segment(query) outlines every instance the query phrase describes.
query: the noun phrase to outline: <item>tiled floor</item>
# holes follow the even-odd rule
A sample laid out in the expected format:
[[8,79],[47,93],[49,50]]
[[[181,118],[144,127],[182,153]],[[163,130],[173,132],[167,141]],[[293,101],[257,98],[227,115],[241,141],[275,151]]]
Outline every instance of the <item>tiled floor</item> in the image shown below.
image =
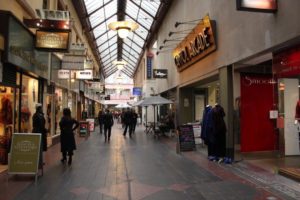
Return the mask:
[[112,200],[116,199],[125,200],[175,200],[196,199],[194,200],[209,199],[213,200],[226,199],[300,199],[300,188],[298,183],[257,167],[246,162],[242,162],[231,165],[220,164],[208,161],[205,156],[197,151],[187,152],[176,154],[176,145],[173,139],[167,138],[154,139],[152,135],[146,135],[143,131],[142,127],[138,127],[135,135],[131,138],[123,136],[120,124],[115,124],[112,137],[110,142],[104,142],[104,137],[98,133],[92,133],[90,138],[86,140],[82,138],[74,157],[72,166],[60,164],[59,144],[51,148],[46,154],[46,168],[44,176],[39,179],[37,185],[32,184],[33,178],[12,177],[9,182],[5,182],[5,175],[0,174],[0,183],[6,183],[0,187],[0,199],[32,200],[39,199],[47,200],[76,199],[85,199],[91,200],[95,199]]

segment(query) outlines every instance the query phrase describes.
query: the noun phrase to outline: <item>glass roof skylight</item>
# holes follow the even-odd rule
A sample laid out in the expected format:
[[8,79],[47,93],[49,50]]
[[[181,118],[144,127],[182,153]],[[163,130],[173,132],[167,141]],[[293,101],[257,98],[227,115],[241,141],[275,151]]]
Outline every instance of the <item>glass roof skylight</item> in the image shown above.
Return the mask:
[[[116,67],[112,64],[119,57],[118,46],[122,45],[123,50],[121,55],[122,59],[127,61],[128,64],[125,66],[124,73],[130,76],[132,76],[134,72],[147,39],[148,35],[161,4],[160,0],[126,0],[123,16],[124,16],[124,20],[133,21],[139,24],[139,28],[135,32],[130,32],[128,37],[122,41],[122,40],[118,39],[117,33],[108,29],[108,24],[117,20],[118,6],[118,0],[84,0],[86,10],[86,14],[91,28],[90,32],[95,41],[95,45],[97,46],[98,54],[102,63],[103,70],[105,78],[110,75],[110,73],[115,71]],[[123,42],[119,45],[118,40]]]

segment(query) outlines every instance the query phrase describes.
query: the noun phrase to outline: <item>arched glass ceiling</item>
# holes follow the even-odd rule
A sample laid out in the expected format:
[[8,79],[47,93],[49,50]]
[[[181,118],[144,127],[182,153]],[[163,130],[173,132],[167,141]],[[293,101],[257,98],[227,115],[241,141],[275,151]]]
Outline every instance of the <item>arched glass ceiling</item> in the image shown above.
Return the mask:
[[[134,21],[139,24],[139,28],[135,32],[131,32],[127,38],[122,41],[122,44],[118,43],[118,37],[116,32],[108,29],[108,24],[114,21],[117,21],[120,9],[118,6],[118,0],[84,0],[85,9],[91,29],[90,32],[94,40],[97,47],[98,56],[99,56],[102,63],[102,71],[106,78],[118,70],[112,63],[120,57],[128,63],[122,71],[131,78],[139,61],[140,55],[143,51],[144,46],[150,30],[156,17],[161,4],[161,0],[124,0],[126,7],[121,9],[125,13],[122,13],[125,20]],[[122,49],[120,51],[119,45],[121,45]]]

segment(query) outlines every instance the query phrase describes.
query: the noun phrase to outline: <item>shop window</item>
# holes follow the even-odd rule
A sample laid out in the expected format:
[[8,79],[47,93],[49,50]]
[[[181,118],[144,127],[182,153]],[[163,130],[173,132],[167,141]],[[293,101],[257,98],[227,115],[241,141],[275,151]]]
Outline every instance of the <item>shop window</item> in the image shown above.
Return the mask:
[[35,110],[35,106],[38,102],[38,80],[31,78],[27,76],[23,76],[22,78],[21,95],[21,123],[20,132],[25,133],[31,132],[32,130],[32,115],[34,114]]
[[13,132],[13,123],[14,97],[14,89],[10,87],[6,87],[0,86],[0,164],[7,164],[7,157],[10,146],[11,137]]

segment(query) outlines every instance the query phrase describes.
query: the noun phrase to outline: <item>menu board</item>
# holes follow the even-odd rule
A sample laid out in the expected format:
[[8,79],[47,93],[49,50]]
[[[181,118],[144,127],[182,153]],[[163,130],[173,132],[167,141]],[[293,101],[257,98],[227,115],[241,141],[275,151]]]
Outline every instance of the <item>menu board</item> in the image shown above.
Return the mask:
[[195,139],[194,135],[193,126],[191,125],[183,125],[179,126],[179,145],[180,151],[188,151],[195,150],[196,148],[195,143]]
[[39,159],[41,140],[41,134],[25,133],[27,134],[21,133],[14,133],[12,136],[12,140],[8,170],[8,173],[13,174],[37,174],[38,170]]

